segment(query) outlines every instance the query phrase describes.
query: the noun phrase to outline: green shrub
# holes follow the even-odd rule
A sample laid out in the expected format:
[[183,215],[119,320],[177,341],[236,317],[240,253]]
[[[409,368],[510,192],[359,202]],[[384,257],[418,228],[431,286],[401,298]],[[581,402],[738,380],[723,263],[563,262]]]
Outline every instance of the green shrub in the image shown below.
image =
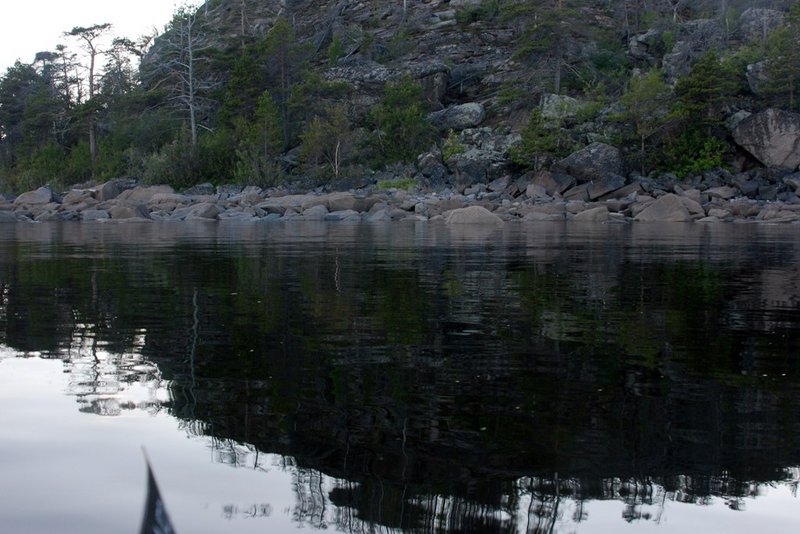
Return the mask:
[[442,157],[444,161],[447,161],[454,156],[463,153],[466,148],[459,140],[459,136],[452,130],[450,130],[447,137],[444,142],[442,148]]
[[455,14],[456,21],[460,24],[469,24],[480,21],[488,21],[495,20],[500,14],[500,0],[483,0],[480,4],[471,6],[466,6],[457,10]]
[[513,162],[521,167],[536,170],[541,169],[546,161],[553,158],[564,157],[573,151],[574,145],[568,134],[561,126],[560,121],[547,121],[542,114],[541,109],[537,107],[533,110],[528,124],[521,134],[522,139],[519,143],[510,149],[509,154]]
[[401,190],[412,190],[417,188],[419,184],[414,178],[396,178],[389,180],[383,180],[378,182],[377,187],[380,190],[398,189]]
[[162,147],[160,151],[148,154],[143,161],[142,181],[147,184],[167,184],[177,189],[186,188],[196,183],[196,171],[194,157],[194,150],[191,145],[191,139],[189,129],[183,129],[177,137],[171,142]]
[[328,48],[328,57],[329,65],[331,66],[335,65],[340,58],[344,56],[345,50],[342,40],[339,35],[334,35],[330,44]]
[[416,82],[407,76],[397,82],[387,84],[383,101],[370,110],[369,118],[374,130],[368,138],[367,143],[375,163],[379,165],[397,162],[410,162],[433,140],[433,126],[426,120],[421,96],[423,88]]
[[673,173],[680,178],[685,178],[688,174],[696,173],[723,166],[725,156],[728,150],[728,145],[723,141],[715,137],[708,137],[698,130],[690,130],[678,136],[667,144],[664,150],[664,159],[662,165],[665,170]]

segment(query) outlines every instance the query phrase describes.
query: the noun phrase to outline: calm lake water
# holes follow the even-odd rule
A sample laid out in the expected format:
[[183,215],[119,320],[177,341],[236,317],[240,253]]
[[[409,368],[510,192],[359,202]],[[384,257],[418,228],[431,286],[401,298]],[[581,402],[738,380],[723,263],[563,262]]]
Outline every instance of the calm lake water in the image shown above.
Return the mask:
[[507,225],[500,230],[452,229],[434,224],[178,224],[0,225],[0,532],[97,533],[138,531],[146,492],[145,447],[173,522],[179,533],[270,532],[326,529],[345,532],[800,532],[800,231],[799,227],[677,225],[585,226],[574,224]]

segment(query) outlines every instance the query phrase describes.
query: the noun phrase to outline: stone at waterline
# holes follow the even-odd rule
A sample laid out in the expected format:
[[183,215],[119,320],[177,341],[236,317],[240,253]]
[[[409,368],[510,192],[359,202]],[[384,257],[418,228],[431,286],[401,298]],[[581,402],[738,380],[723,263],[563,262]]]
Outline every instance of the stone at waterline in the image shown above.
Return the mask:
[[708,217],[714,217],[720,220],[730,219],[731,215],[731,212],[727,210],[719,208],[711,208],[708,212]]
[[324,221],[339,222],[357,222],[361,220],[363,216],[359,212],[352,210],[342,210],[340,211],[334,211],[329,213],[324,216]]
[[444,214],[446,223],[450,225],[470,224],[479,225],[498,225],[503,223],[502,219],[481,206],[468,206],[470,207],[456,209]]
[[219,214],[220,214],[221,210],[219,206],[213,203],[202,203],[191,207],[186,217],[188,219],[216,219]]
[[590,183],[584,183],[571,188],[563,193],[563,197],[565,200],[578,201],[589,201],[589,195],[588,190]]
[[165,185],[157,185],[159,186],[141,187],[137,187],[133,189],[125,190],[116,197],[117,202],[123,202],[130,205],[147,204],[155,196],[159,194],[166,193],[170,194],[175,192],[172,187]]
[[670,193],[662,196],[647,207],[635,216],[634,220],[641,222],[690,222],[692,217],[689,211],[683,202],[680,196]]
[[256,218],[254,214],[244,211],[237,209],[231,209],[220,212],[217,218],[218,220],[223,221],[248,221],[253,220]]
[[13,223],[17,222],[17,219],[14,213],[0,210],[0,223]]
[[777,109],[770,109],[754,114],[740,122],[733,131],[733,136],[736,143],[767,167],[792,171],[796,171],[800,163],[800,114]]
[[323,205],[317,205],[304,210],[302,214],[303,219],[311,221],[322,221],[328,213],[328,209]]
[[589,199],[593,201],[611,193],[621,188],[625,185],[625,178],[619,175],[611,175],[591,181],[587,189]]
[[543,171],[536,174],[530,183],[542,186],[549,196],[554,196],[557,194],[562,194],[576,184],[576,180],[573,176],[547,171]]
[[381,223],[391,221],[392,219],[388,208],[382,208],[378,210],[370,213],[363,219],[369,223]]
[[89,209],[82,212],[81,216],[83,221],[91,221],[106,220],[111,218],[108,212],[104,210]]
[[614,175],[624,176],[624,163],[620,150],[608,144],[595,142],[557,162],[551,168],[551,172],[567,174],[575,177],[581,183],[597,180]]
[[95,191],[95,196],[98,201],[105,202],[116,198],[123,193],[123,192],[134,188],[136,184],[134,180],[122,178],[116,178],[106,182],[97,187]]
[[627,198],[634,201],[638,196],[646,193],[640,182],[633,182],[602,196],[597,200],[622,199]]
[[679,196],[682,202],[689,212],[693,218],[701,218],[706,216],[706,212],[700,203],[693,199],[685,196]]
[[112,219],[118,220],[131,219],[150,219],[149,213],[143,205],[130,206],[124,205],[118,205],[113,207],[108,211]]
[[547,191],[544,187],[536,183],[532,183],[527,186],[526,191],[526,196],[530,199],[537,201],[546,200],[551,200],[551,196],[547,192]]
[[609,212],[606,206],[600,206],[598,207],[594,207],[574,215],[572,220],[576,222],[607,222],[609,219]]
[[86,201],[90,199],[94,201],[91,191],[83,190],[71,190],[62,198],[62,205],[66,206],[78,204]]
[[52,189],[48,186],[44,186],[32,191],[23,193],[16,198],[14,202],[15,205],[36,205],[47,204],[53,201],[54,197]]

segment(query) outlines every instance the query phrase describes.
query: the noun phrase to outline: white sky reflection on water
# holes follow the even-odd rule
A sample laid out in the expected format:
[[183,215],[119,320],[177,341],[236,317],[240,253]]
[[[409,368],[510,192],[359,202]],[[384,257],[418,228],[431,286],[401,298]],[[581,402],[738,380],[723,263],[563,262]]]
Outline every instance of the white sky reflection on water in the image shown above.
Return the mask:
[[[273,511],[268,520],[272,531],[294,531],[297,527],[283,511],[291,508],[294,502],[291,474],[271,465],[280,458],[264,454],[260,463],[268,472],[239,469],[213,462],[209,439],[188,436],[177,421],[162,411],[153,415],[143,410],[125,410],[113,417],[79,412],[75,397],[67,395],[70,377],[61,361],[35,358],[14,358],[8,350],[0,348],[0,473],[0,515],[3,519],[3,530],[31,533],[78,533],[135,531],[140,526],[146,483],[142,446],[146,449],[177,532],[264,532],[265,522],[236,519],[235,528],[224,514],[232,506],[241,510],[268,503]],[[150,392],[138,385],[119,396],[126,401],[147,401]],[[163,397],[166,391],[160,390],[156,396]]]
[[[159,379],[137,383],[111,384],[110,390],[94,395],[80,389],[86,362],[76,358],[69,364],[57,359],[44,360],[36,356],[20,357],[0,345],[0,485],[0,516],[5,530],[32,533],[79,533],[136,531],[141,520],[146,484],[142,447],[146,448],[177,532],[296,532],[300,525],[294,520],[298,500],[293,490],[297,479],[297,469],[283,466],[279,455],[258,454],[258,470],[251,469],[256,457],[252,449],[233,444],[246,468],[234,469],[219,460],[227,453],[209,438],[191,435],[159,405],[168,400],[167,384]],[[555,532],[595,533],[638,532],[672,533],[793,532],[800,525],[799,503],[787,483],[761,488],[759,497],[743,499],[745,512],[728,509],[724,498],[712,498],[707,505],[680,503],[668,494],[662,505],[644,505],[636,509],[647,517],[628,523],[622,518],[625,504],[617,500],[584,502],[585,521],[574,522],[578,502],[566,498],[561,502]],[[108,416],[79,411],[100,398]],[[318,480],[325,500],[337,481],[325,476]],[[521,498],[518,526],[525,528],[529,497]],[[334,528],[337,508],[326,502],[325,523]],[[115,356],[98,351],[99,368]],[[148,376],[155,376],[146,361],[138,366]],[[449,506],[447,499],[436,500],[442,511]],[[109,364],[109,376],[114,376],[113,364]]]

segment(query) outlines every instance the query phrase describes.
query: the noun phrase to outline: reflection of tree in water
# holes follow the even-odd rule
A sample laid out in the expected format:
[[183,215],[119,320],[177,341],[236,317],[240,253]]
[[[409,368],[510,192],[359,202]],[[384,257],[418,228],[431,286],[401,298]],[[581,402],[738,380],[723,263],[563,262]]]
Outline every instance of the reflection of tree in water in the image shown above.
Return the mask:
[[[627,522],[662,522],[667,503],[708,506],[721,502],[733,510],[744,510],[745,499],[755,497],[765,488],[773,485],[734,481],[726,477],[704,477],[700,480],[684,476],[671,477],[667,480],[654,479],[636,480],[602,479],[596,482],[554,477],[524,477],[514,481],[513,490],[501,502],[493,504],[442,494],[412,494],[408,486],[398,487],[375,481],[362,484],[327,477],[318,473],[299,470],[294,475],[297,507],[293,510],[293,520],[314,528],[327,528],[332,525],[342,532],[378,532],[398,529],[429,532],[517,532],[538,533],[571,532],[579,523],[590,519],[592,501],[613,500],[622,503],[621,518]],[[797,477],[797,469],[787,470],[786,477]],[[601,489],[601,494],[592,494],[594,489]]]

